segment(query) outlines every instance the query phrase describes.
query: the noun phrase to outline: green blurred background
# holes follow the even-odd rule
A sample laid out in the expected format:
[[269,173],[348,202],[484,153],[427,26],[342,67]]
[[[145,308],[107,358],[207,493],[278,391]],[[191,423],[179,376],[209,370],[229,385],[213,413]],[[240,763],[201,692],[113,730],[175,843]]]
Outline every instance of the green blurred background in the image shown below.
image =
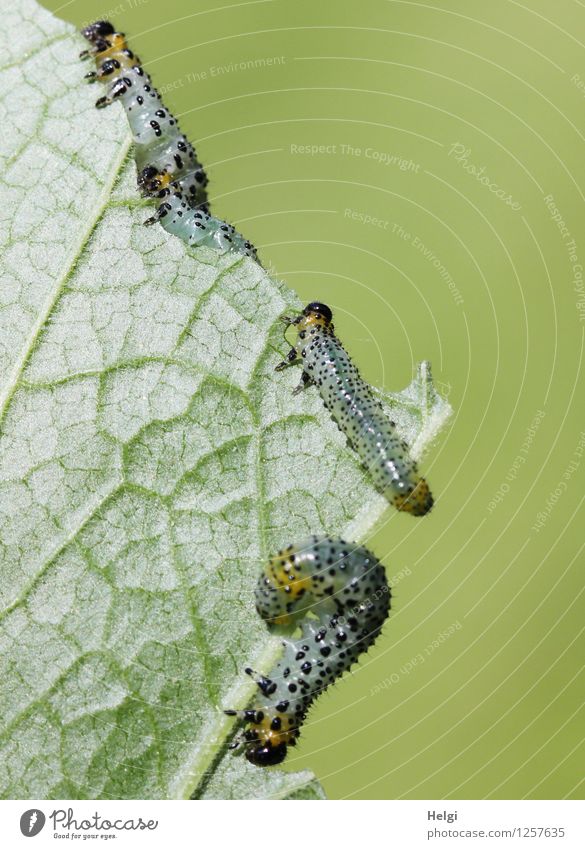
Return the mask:
[[585,312],[583,213],[585,197],[585,5],[569,0],[398,2],[382,0],[212,2],[208,0],[74,0],[44,4],[77,26],[105,16],[126,32],[194,143],[211,177],[211,196],[216,212],[234,222],[259,248],[264,264],[306,298],[323,300],[334,307],[339,332],[370,382],[397,391],[410,381],[417,361],[430,359],[436,380],[455,408],[450,426],[422,464],[438,504],[424,521],[393,513],[370,541],[394,578],[394,612],[373,652],[315,705],[289,768],[312,767],[332,798],[582,798],[584,769],[583,673],[583,483],[585,468],[585,424],[582,371]]

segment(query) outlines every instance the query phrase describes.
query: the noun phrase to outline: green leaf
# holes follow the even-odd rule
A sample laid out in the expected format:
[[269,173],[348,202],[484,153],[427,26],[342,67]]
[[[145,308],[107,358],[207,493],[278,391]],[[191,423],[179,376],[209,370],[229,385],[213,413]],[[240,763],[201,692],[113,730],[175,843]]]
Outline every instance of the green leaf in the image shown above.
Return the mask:
[[[314,531],[361,539],[388,506],[367,479],[313,390],[293,399],[296,369],[277,376],[272,369],[286,349],[277,316],[299,305],[295,295],[249,260],[188,247],[158,227],[143,228],[125,119],[120,109],[94,110],[95,90],[84,86],[80,36],[29,0],[19,0],[3,11],[0,94],[5,115],[0,151],[2,273],[0,291],[0,794],[6,798],[54,798],[323,797],[310,773],[263,772],[225,750],[234,726],[221,709],[246,705],[255,686],[241,674],[246,663],[267,671],[278,656],[279,644],[254,611],[253,590],[259,567],[272,549]],[[423,370],[411,388],[389,399],[397,424],[419,454],[450,412]]]

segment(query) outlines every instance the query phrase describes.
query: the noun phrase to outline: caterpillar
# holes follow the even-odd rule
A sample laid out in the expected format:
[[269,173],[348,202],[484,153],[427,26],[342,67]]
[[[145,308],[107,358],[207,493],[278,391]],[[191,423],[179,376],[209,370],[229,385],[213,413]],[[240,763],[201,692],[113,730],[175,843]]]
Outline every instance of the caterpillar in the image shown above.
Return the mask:
[[287,327],[293,324],[297,332],[297,340],[285,359],[275,367],[277,372],[302,359],[303,371],[295,394],[313,383],[317,386],[326,407],[371,475],[376,486],[397,509],[419,517],[427,513],[433,505],[433,499],[425,479],[419,476],[416,464],[410,456],[408,446],[399,436],[394,422],[388,418],[334,333],[331,308],[321,303],[312,301],[298,316],[281,316]]
[[96,101],[96,108],[103,108],[119,100],[125,111],[133,137],[139,189],[143,196],[160,199],[157,210],[144,224],[151,225],[159,221],[165,229],[193,246],[206,245],[224,252],[233,251],[257,259],[257,252],[253,245],[231,225],[210,214],[207,192],[208,178],[198,159],[194,146],[180,130],[177,120],[164,105],[161,97],[138,58],[128,46],[125,35],[116,31],[109,21],[96,21],[80,31],[92,45],[79,55],[84,59],[94,57],[97,69],[85,75],[90,82],[101,81],[107,85],[107,92]]
[[295,746],[310,704],[375,642],[388,615],[391,595],[384,568],[373,554],[365,548],[336,539],[313,536],[281,550],[268,561],[259,578],[255,593],[257,612],[270,625],[293,629],[300,621],[302,630],[299,639],[284,639],[284,655],[269,675],[259,675],[249,668],[244,671],[256,681],[260,694],[254,707],[242,711],[226,710],[227,715],[241,717],[249,726],[230,746],[234,749],[244,745],[247,760],[258,766],[272,766],[284,761],[289,746]]

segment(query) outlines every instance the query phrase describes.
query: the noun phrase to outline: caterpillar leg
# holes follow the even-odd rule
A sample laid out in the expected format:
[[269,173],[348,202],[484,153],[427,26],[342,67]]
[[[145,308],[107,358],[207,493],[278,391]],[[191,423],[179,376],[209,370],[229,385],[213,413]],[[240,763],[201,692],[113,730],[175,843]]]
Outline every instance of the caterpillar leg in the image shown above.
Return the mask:
[[81,30],[81,34],[93,45],[80,53],[80,58],[85,60],[109,49],[112,45],[113,38],[118,35],[118,42],[124,37],[121,34],[116,34],[115,29],[109,21],[101,20],[93,23],[85,27]]
[[237,717],[251,723],[259,724],[263,718],[263,711],[251,709],[237,710],[227,709],[223,711],[225,715]]
[[[150,226],[160,221],[176,210],[177,200],[172,204],[168,200],[162,202],[158,207],[152,216],[143,222],[145,226]],[[185,216],[189,210],[203,213],[203,217],[209,218],[209,207],[207,203],[201,203],[194,207],[189,207],[185,202],[180,205],[179,217]]]
[[275,371],[282,371],[290,365],[294,363],[299,357],[297,351],[293,346],[291,348],[283,361],[278,364],[275,368]]
[[[232,717],[236,717],[245,722],[252,724],[259,724],[262,720],[264,716],[263,712],[259,710],[249,709],[240,710],[226,709],[222,712],[227,716]],[[240,732],[229,745],[228,748],[233,750],[238,748],[246,742],[255,739],[253,730],[249,729]]]
[[277,686],[271,679],[264,676],[248,667],[243,671],[253,679],[263,694],[270,696],[277,690]]
[[83,61],[94,58],[100,54],[105,52],[111,48],[111,43],[104,39],[94,42],[94,46],[80,52],[79,57]]
[[117,82],[112,85],[107,95],[101,97],[96,101],[95,106],[98,109],[104,108],[112,104],[116,98],[120,97],[126,90],[126,86],[121,82]]
[[[159,222],[172,212],[173,208],[170,203],[165,201],[166,202],[161,203],[152,216],[147,219],[143,222],[144,226],[150,226]],[[203,213],[207,216],[209,216],[209,205],[206,203],[202,203],[195,207],[194,209]]]
[[154,224],[159,222],[173,210],[171,206],[168,202],[164,202],[159,205],[154,214],[143,222],[144,226],[150,226]]
[[296,396],[301,392],[307,387],[310,386],[313,382],[312,378],[308,373],[303,371],[300,380],[298,384],[293,391],[292,395]]

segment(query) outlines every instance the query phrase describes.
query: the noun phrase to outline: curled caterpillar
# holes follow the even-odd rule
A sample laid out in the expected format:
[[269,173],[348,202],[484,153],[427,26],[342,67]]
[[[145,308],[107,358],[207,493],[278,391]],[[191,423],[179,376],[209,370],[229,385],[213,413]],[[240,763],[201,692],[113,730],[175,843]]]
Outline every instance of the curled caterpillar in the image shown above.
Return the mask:
[[365,383],[335,334],[331,309],[322,303],[311,302],[300,315],[281,317],[287,326],[294,325],[298,334],[295,346],[291,348],[285,360],[275,367],[279,371],[300,359],[303,363],[303,372],[295,393],[312,383],[316,385],[327,408],[372,477],[376,486],[397,509],[419,517],[426,514],[433,506],[433,499],[425,479],[419,476],[415,462],[410,456],[408,446],[399,436],[394,422],[387,418],[379,402],[375,399],[369,386]]
[[80,54],[82,58],[94,57],[97,69],[88,73],[85,77],[93,82],[99,80],[107,85],[107,93],[96,101],[96,107],[103,108],[117,100],[123,105],[133,136],[138,177],[138,187],[144,196],[158,198],[160,203],[154,215],[144,223],[149,225],[160,221],[165,229],[193,246],[205,245],[224,252],[234,251],[257,259],[256,248],[230,225],[210,214],[206,189],[208,179],[191,142],[181,133],[177,120],[165,106],[138,58],[128,46],[125,35],[116,31],[109,21],[98,21],[82,29],[82,34],[92,45]]
[[258,766],[270,766],[283,762],[289,746],[295,745],[309,706],[332,682],[352,665],[376,640],[388,615],[391,595],[384,568],[373,554],[365,548],[336,539],[314,536],[280,551],[268,561],[260,576],[255,593],[257,612],[271,625],[294,628],[302,619],[300,638],[284,640],[284,656],[267,676],[259,675],[250,669],[244,670],[256,680],[260,694],[254,707],[242,711],[226,710],[227,715],[240,717],[251,726],[230,746],[236,748],[244,743],[247,760]]

